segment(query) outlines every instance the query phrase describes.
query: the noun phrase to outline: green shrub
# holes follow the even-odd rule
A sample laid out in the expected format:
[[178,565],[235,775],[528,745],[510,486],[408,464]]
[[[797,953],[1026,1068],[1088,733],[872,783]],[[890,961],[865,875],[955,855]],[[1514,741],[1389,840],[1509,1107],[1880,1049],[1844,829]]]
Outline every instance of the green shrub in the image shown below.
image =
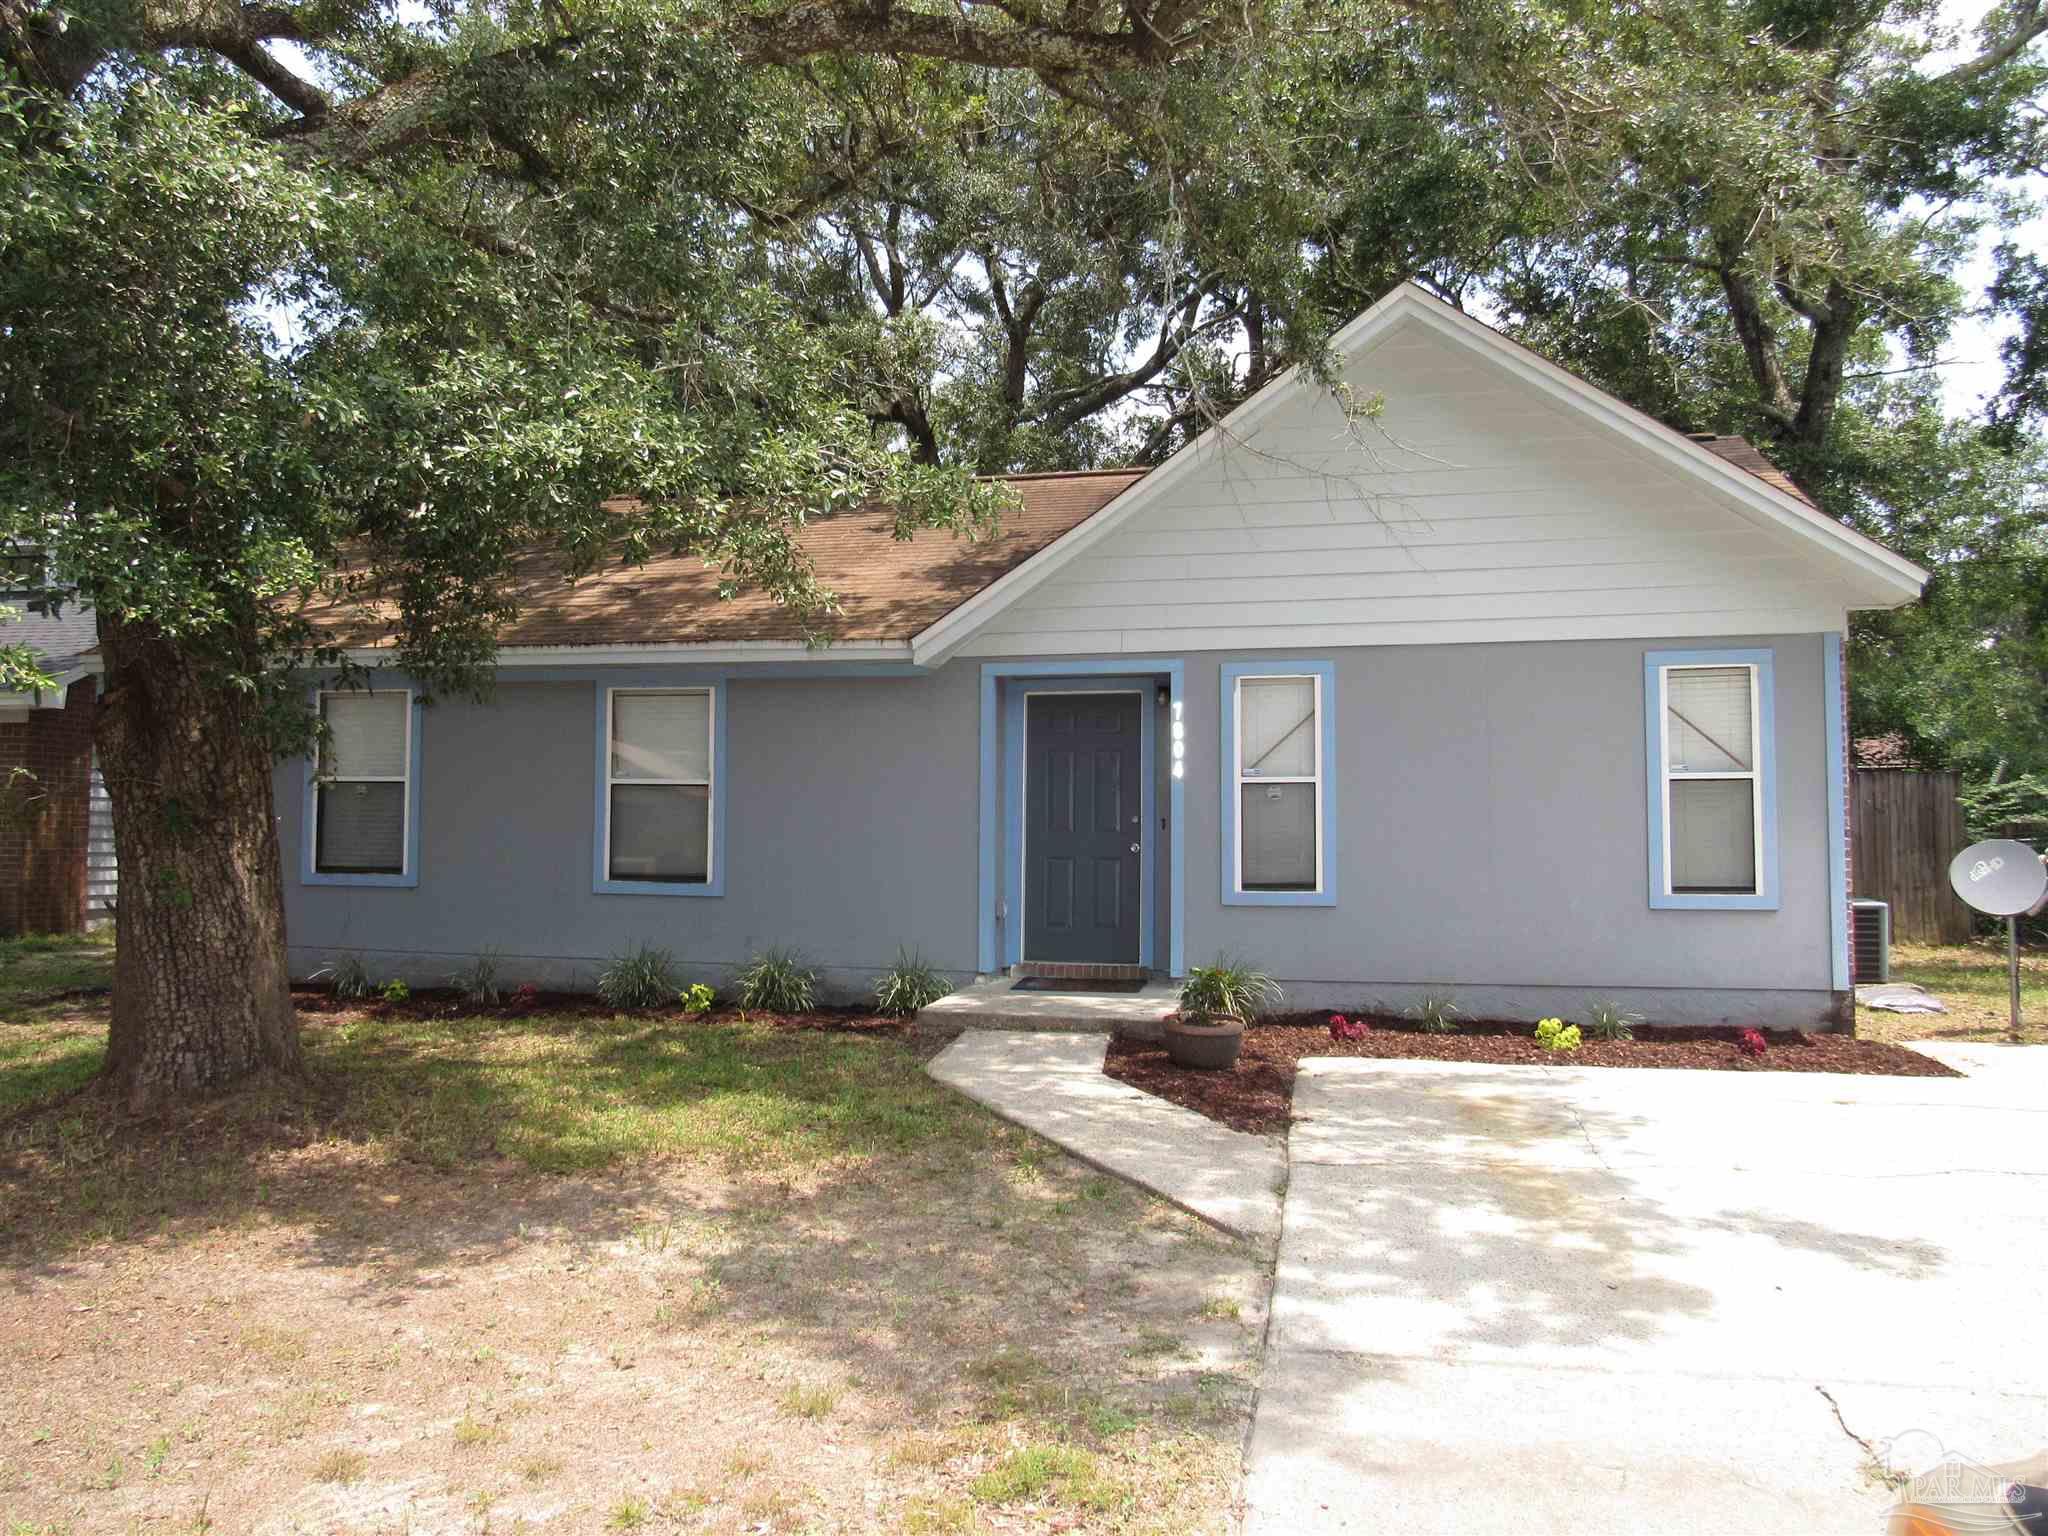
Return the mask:
[[652,945],[642,944],[609,957],[596,981],[598,995],[609,1006],[622,1009],[652,1008],[668,1004],[680,994],[673,957],[668,950]]
[[494,952],[487,950],[480,953],[467,965],[450,974],[449,982],[471,1006],[495,1006],[501,1001],[501,990],[498,984],[498,961]]
[[1561,1019],[1553,1017],[1540,1020],[1536,1026],[1535,1037],[1539,1046],[1548,1051],[1564,1053],[1576,1051],[1582,1043],[1581,1031],[1577,1025],[1564,1025]]
[[816,974],[807,967],[800,952],[790,947],[772,947],[757,954],[737,978],[739,1000],[743,1007],[758,1011],[781,1013],[801,1013],[811,1011]]
[[894,966],[879,978],[874,992],[880,1012],[900,1016],[910,1016],[948,993],[950,988],[941,973],[924,961],[920,954],[900,948]]
[[694,983],[680,993],[680,1002],[686,1014],[700,1015],[708,1012],[714,1005],[716,998],[715,990],[705,983]]
[[376,990],[361,954],[353,952],[345,952],[335,956],[327,966],[313,973],[309,979],[315,981],[328,980],[332,993],[337,999],[352,1000],[367,998]]
[[1642,1015],[1624,1011],[1611,1001],[1597,1002],[1587,1004],[1588,1029],[1594,1038],[1605,1041],[1629,1041],[1633,1039],[1633,1027],[1643,1022]]
[[408,1000],[411,994],[409,987],[402,979],[393,978],[386,983],[381,990],[381,997],[388,1003],[401,1003]]
[[1464,1013],[1448,995],[1430,994],[1411,1013],[1423,1032],[1433,1034],[1447,1034],[1455,1032],[1459,1026],[1457,1021]]
[[1178,997],[1181,1013],[1193,1016],[1219,1016],[1252,1020],[1281,1000],[1282,990],[1271,976],[1237,960],[1221,956],[1212,965],[1191,967]]

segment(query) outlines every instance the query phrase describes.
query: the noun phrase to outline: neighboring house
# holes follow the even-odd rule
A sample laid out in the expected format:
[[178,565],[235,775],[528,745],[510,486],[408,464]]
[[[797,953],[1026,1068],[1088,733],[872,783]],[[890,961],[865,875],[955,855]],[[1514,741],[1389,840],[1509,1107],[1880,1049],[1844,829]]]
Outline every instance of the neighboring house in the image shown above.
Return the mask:
[[[718,602],[715,573],[678,558],[563,585],[534,569],[524,615],[505,637],[493,699],[421,706],[402,680],[321,698],[338,748],[331,780],[290,762],[277,779],[294,971],[358,950],[377,974],[438,983],[468,955],[497,951],[508,979],[587,984],[608,954],[645,941],[672,949],[690,978],[720,979],[764,945],[800,945],[832,991],[854,995],[906,945],[959,978],[1024,963],[1130,966],[1168,975],[1226,953],[1273,972],[1295,1005],[1410,1001],[1437,990],[1478,1014],[1578,1013],[1589,998],[1614,998],[1660,1022],[1848,1022],[1843,637],[1849,611],[1911,602],[1925,573],[1822,514],[1741,439],[1689,440],[1411,287],[1399,289],[1345,328],[1333,343],[1355,409],[1303,375],[1283,376],[1157,470],[1012,477],[1020,505],[990,541],[927,532],[900,544],[873,510],[813,522],[803,544],[844,607],[828,650],[807,650],[792,618],[756,596]],[[382,627],[330,612],[331,633],[368,646]]]
[[17,616],[0,623],[0,645],[29,644],[57,687],[29,694],[0,691],[0,934],[77,932],[112,915],[115,876],[110,815],[92,754],[97,692],[96,624],[91,611],[67,602],[56,616],[28,612],[26,589],[40,585],[41,573],[21,567],[22,559],[40,560],[34,552],[0,551],[0,602]]

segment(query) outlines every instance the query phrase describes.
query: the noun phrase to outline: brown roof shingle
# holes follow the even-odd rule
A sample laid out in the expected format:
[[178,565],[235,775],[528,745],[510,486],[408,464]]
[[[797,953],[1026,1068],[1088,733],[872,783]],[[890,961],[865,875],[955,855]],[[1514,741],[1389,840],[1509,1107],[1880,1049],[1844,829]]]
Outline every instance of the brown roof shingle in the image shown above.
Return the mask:
[[1708,433],[1688,433],[1689,438],[1723,461],[1742,469],[1779,490],[1811,506],[1817,505],[1798,485],[1746,439],[1738,435],[1719,435]]
[[[906,641],[1087,518],[1143,476],[1143,469],[1006,476],[1019,504],[1004,510],[998,534],[977,540],[929,529],[899,542],[887,508],[865,507],[815,519],[798,536],[822,586],[837,595],[840,612],[821,621],[823,632],[844,641]],[[694,556],[663,557],[635,567],[614,566],[566,583],[553,559],[537,554],[514,572],[521,616],[498,637],[504,646],[607,646],[805,640],[803,621],[765,594],[745,590],[728,601],[718,598],[719,572]],[[338,643],[352,648],[379,645],[389,636],[389,607],[359,602],[316,606],[307,616]]]

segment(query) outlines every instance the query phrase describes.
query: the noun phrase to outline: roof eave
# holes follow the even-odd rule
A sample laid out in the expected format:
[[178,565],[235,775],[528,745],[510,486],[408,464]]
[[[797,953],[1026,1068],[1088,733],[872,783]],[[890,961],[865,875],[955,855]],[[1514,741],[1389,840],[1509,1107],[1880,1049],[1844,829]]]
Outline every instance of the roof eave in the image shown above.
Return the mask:
[[[722,641],[609,644],[574,643],[502,646],[496,654],[496,666],[507,673],[546,667],[683,664],[704,665],[802,662],[824,666],[882,662],[907,664],[913,660],[908,640],[838,640],[816,648],[800,642],[773,640],[730,640]],[[390,647],[358,647],[347,650],[348,660],[366,667],[395,666],[395,653]]]

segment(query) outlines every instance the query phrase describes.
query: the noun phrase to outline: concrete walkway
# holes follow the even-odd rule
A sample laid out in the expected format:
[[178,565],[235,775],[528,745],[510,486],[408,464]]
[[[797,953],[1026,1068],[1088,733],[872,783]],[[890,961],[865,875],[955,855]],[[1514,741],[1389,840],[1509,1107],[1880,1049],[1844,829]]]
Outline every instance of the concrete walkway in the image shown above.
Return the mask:
[[1934,1052],[1974,1074],[1964,1080],[1572,1068],[1328,1059],[1302,1063],[1268,1349],[1249,1454],[1247,1536],[1310,1536],[1319,1532],[1490,1533],[1865,1533],[1883,1529],[1882,1465],[1913,1473],[1955,1456],[1990,1464],[2036,1452],[2048,1438],[2048,1274],[2039,1262],[2038,1215],[2048,1197],[2048,1050],[1953,1047]]
[[928,1064],[931,1076],[1090,1164],[1148,1190],[1228,1232],[1268,1244],[1278,1236],[1287,1157],[1280,1139],[1233,1131],[1195,1113],[1106,1077],[1102,1070],[1109,1039],[1102,1034],[990,1030],[966,1032]]

